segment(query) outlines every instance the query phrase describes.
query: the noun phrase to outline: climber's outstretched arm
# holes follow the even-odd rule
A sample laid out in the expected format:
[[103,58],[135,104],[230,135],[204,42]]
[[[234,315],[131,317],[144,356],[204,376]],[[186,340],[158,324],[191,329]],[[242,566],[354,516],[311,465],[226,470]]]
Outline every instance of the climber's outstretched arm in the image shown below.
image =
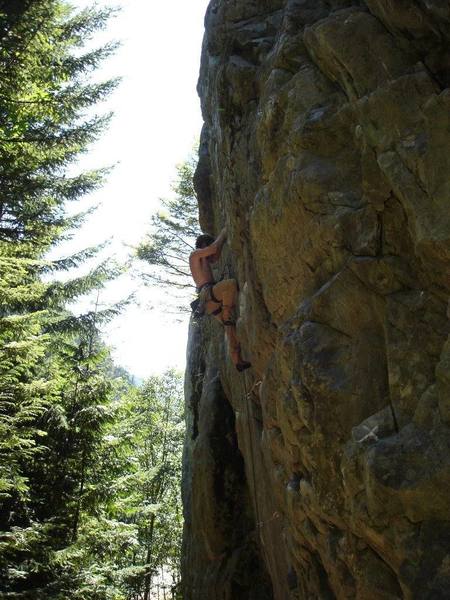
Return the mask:
[[226,240],[227,236],[226,228],[223,228],[219,235],[216,239],[213,244],[217,248],[214,254],[210,256],[210,262],[214,263],[218,261],[220,257],[222,249],[223,246]]

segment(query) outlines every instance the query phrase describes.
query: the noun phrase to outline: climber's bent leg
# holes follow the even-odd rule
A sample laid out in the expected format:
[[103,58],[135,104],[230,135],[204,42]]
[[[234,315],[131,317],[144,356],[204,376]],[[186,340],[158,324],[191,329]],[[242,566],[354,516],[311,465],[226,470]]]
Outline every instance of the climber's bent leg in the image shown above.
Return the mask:
[[222,321],[224,324],[229,323],[234,323],[233,318],[233,308],[235,307],[237,299],[237,282],[233,279],[227,279],[221,281],[214,285],[212,291],[214,298],[222,303]]
[[232,362],[236,365],[240,360],[240,345],[236,333],[235,326],[225,326],[225,333]]
[[243,360],[241,354],[240,344],[236,334],[235,321],[233,317],[233,311],[237,302],[238,290],[237,282],[233,279],[227,279],[221,281],[213,286],[212,290],[211,299],[207,304],[207,313],[213,315],[224,325],[230,356],[233,363],[238,370],[242,371],[250,367],[251,363]]
[[227,338],[229,350],[232,362],[238,371],[242,371],[250,367],[251,363],[243,360],[241,354],[241,349],[239,341],[236,334],[236,330],[235,326],[231,325],[225,325],[225,333]]

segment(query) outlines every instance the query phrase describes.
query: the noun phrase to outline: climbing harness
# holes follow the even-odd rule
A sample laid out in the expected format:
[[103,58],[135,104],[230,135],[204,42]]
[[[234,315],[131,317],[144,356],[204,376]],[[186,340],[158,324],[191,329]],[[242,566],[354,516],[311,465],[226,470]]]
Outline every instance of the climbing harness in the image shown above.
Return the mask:
[[214,295],[213,290],[213,286],[217,283],[213,281],[211,282],[207,282],[197,288],[197,297],[194,301],[190,303],[191,309],[195,317],[203,317],[207,311],[206,312],[206,307],[207,303],[211,301],[221,306],[208,314],[213,315],[217,315],[221,312],[222,308],[221,303]]
[[213,288],[216,283],[215,281],[211,281],[203,284],[199,287],[197,289],[197,293],[201,299],[201,295],[203,291],[207,292],[209,294],[209,298],[206,298],[207,302],[210,299],[216,303],[220,303],[220,299],[219,301],[214,295],[213,292]]

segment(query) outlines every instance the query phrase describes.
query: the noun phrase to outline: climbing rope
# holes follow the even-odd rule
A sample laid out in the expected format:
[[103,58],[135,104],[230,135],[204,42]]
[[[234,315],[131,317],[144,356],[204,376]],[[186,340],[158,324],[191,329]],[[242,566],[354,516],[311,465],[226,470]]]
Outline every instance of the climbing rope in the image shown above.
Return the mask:
[[[254,499],[256,523],[256,530],[260,529],[268,523],[273,521],[281,516],[279,512],[275,511],[272,516],[265,520],[261,520],[257,493],[256,480],[255,463],[253,445],[253,441],[250,423],[250,412],[249,405],[251,394],[261,385],[261,381],[256,381],[249,391],[247,384],[247,373],[244,371],[244,398],[250,447],[250,458],[252,475],[253,481]],[[264,544],[264,540],[262,536],[259,537],[263,546]],[[253,420],[257,421],[256,417],[252,415],[251,416]]]
[[260,528],[263,524],[260,517],[257,492],[256,481],[255,462],[254,458],[253,443],[253,438],[250,424],[250,420],[249,397],[254,388],[254,386],[249,393],[248,391],[247,380],[247,374],[248,373],[244,372],[244,400],[246,416],[248,431],[250,447],[250,455],[251,469],[253,481],[254,502],[255,506],[256,529]]

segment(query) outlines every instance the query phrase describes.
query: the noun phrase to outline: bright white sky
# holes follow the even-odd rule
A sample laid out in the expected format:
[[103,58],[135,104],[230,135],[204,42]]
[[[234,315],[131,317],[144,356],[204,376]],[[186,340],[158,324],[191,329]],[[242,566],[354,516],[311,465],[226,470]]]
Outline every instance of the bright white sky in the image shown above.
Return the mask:
[[[114,111],[115,115],[109,130],[81,162],[83,169],[119,163],[102,189],[89,197],[88,201],[103,204],[73,240],[79,248],[108,239],[112,241],[112,250],[123,255],[124,244],[136,245],[148,228],[151,214],[158,210],[159,198],[171,196],[170,186],[175,177],[175,166],[186,158],[200,133],[202,122],[196,89],[203,32],[203,22],[208,0],[166,0],[158,3],[148,0],[102,0],[98,5],[121,6],[121,13],[111,21],[107,31],[95,37],[96,45],[111,39],[121,40],[122,46],[114,57],[107,62],[96,77],[122,76],[123,81],[110,100],[100,108]],[[141,379],[169,367],[184,368],[187,333],[187,318],[177,323],[174,316],[164,312],[164,296],[156,291],[138,289],[139,306],[132,306],[106,328],[105,341],[114,347],[114,361]],[[100,301],[107,302],[114,297],[125,296],[139,284],[128,277],[112,287]],[[71,0],[76,8],[93,5],[89,0]]]

